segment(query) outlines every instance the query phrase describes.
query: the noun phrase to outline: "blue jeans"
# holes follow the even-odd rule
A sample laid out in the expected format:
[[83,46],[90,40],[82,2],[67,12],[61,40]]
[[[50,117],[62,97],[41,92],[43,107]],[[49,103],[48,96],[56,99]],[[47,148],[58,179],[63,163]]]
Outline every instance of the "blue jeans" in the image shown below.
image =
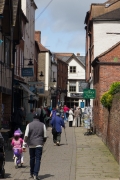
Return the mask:
[[38,176],[39,170],[40,170],[40,166],[42,154],[42,149],[44,148],[40,147],[35,147],[37,148],[29,148],[30,160],[30,173],[31,175],[35,174],[33,175]]

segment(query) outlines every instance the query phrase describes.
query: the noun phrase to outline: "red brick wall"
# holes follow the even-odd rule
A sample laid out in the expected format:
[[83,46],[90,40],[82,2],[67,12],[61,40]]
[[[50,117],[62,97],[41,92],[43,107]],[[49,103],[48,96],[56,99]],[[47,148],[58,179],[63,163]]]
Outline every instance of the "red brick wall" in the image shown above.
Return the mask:
[[[117,145],[118,147],[118,140],[114,141],[114,140],[110,138],[115,135],[116,138],[116,135],[118,139],[119,135],[118,137],[115,132],[116,131],[111,131],[111,128],[116,128],[116,125],[112,122],[112,118],[113,118],[113,121],[117,115],[114,114],[117,114],[113,112],[114,116],[110,114],[111,122],[111,123],[108,124],[109,128],[107,133],[108,137],[108,139],[106,139],[106,134],[107,128],[106,130],[108,119],[108,115],[101,103],[100,100],[103,94],[104,93],[109,90],[110,87],[113,82],[119,82],[120,80],[120,69],[119,65],[116,64],[119,63],[120,63],[120,45],[119,45],[105,55],[100,58],[99,59],[100,62],[112,62],[115,64],[107,65],[100,65],[99,78],[99,82],[93,85],[96,90],[96,99],[94,100],[93,107],[93,116],[94,126],[96,130],[97,135],[101,136],[103,138],[104,142],[107,142],[109,147],[115,156],[118,161],[118,155],[115,154],[118,154]],[[118,106],[117,106],[111,110],[116,112],[118,108]],[[120,122],[118,125],[118,119],[117,121],[117,126],[120,125]],[[114,126],[112,125],[114,124]],[[111,134],[112,132],[112,136]]]
[[120,94],[116,94],[114,97],[111,110],[110,109],[110,114],[106,108],[103,108],[103,121],[104,119],[103,132],[102,137],[103,141],[108,147],[114,156],[117,161],[119,162],[119,150],[120,134]]

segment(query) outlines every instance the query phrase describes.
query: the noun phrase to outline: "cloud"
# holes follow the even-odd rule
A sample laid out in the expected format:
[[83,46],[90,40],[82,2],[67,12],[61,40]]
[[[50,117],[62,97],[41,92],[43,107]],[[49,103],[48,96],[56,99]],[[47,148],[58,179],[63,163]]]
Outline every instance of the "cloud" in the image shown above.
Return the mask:
[[104,0],[55,0],[35,0],[35,2],[38,8],[36,11],[36,20],[35,25],[36,23],[36,29],[41,31],[42,33],[42,41],[43,45],[48,45],[50,46],[50,50],[54,51],[71,52],[75,51],[76,52],[83,52],[84,54],[85,48],[85,28],[84,30],[85,25],[84,22],[87,11],[89,11],[91,3],[102,3],[106,1]]

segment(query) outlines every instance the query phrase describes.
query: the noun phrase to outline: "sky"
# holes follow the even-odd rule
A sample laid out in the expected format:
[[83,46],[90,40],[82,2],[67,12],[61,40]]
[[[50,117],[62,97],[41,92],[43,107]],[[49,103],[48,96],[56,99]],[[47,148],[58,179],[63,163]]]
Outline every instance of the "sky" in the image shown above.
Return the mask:
[[84,26],[85,28],[84,19],[85,21],[86,12],[90,10],[90,7],[91,3],[103,3],[107,1],[108,0],[56,0],[34,0],[38,8],[35,13],[35,30],[37,31],[41,31],[41,42],[43,46],[44,46],[52,52],[76,53],[74,54],[80,53],[81,57],[85,55],[85,31]]

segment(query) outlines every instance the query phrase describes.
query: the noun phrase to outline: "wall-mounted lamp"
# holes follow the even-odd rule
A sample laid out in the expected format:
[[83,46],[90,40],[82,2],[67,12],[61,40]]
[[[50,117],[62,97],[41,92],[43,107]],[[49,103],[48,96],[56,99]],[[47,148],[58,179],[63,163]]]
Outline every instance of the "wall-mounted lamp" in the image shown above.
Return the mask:
[[43,77],[44,76],[42,70],[40,73],[40,77]]
[[33,66],[32,58],[31,60],[30,58],[28,65],[29,66]]
[[28,66],[33,66],[34,65],[31,58],[30,59],[22,58],[25,60],[29,60]]
[[53,82],[56,82],[56,79],[54,77]]

